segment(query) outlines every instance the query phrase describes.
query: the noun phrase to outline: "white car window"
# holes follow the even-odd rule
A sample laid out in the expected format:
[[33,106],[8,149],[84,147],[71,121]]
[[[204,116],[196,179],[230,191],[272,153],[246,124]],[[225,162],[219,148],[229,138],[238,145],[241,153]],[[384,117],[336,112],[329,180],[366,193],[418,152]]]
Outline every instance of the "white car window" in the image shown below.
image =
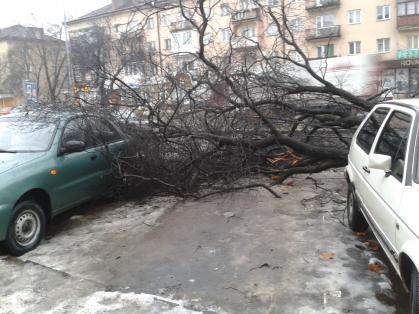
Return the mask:
[[404,170],[408,139],[411,126],[412,118],[410,115],[402,112],[394,111],[391,116],[382,132],[374,153],[391,156],[392,160],[391,175],[401,181],[403,180],[403,176]]
[[364,124],[357,137],[356,142],[367,154],[369,154],[375,138],[379,130],[389,111],[389,108],[377,108],[370,116]]

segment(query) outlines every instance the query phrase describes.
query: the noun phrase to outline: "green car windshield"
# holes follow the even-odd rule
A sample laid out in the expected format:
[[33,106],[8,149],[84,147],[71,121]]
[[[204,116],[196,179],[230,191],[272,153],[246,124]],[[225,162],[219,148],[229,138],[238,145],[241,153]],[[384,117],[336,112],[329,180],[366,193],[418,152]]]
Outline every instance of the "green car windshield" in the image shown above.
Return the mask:
[[32,152],[39,152],[48,150],[52,141],[54,134],[55,134],[56,124],[48,122],[21,121],[13,119],[0,119],[0,153],[4,153],[11,152],[9,153]]

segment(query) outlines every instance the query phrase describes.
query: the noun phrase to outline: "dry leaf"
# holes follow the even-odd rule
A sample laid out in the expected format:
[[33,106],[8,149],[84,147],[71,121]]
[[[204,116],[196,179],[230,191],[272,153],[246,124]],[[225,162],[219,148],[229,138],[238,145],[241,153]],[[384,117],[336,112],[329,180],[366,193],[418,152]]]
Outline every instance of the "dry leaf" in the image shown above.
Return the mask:
[[380,246],[379,245],[376,241],[370,240],[366,241],[368,242],[364,242],[364,245],[367,246],[368,249],[374,251],[378,251],[380,250]]
[[355,235],[359,237],[362,237],[367,236],[368,233],[366,232],[356,232]]
[[374,272],[379,273],[380,273],[381,275],[382,271],[380,267],[379,264],[375,263],[370,263],[372,264],[368,264],[368,269]]
[[328,252],[324,252],[326,253],[323,253],[320,255],[320,259],[323,260],[329,260],[334,259],[335,255],[334,253]]

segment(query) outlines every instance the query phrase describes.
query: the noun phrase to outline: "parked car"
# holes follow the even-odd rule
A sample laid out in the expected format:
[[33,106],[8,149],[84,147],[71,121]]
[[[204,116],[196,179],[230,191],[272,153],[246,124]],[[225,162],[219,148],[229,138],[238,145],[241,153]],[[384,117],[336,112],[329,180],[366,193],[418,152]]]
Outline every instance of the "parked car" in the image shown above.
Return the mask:
[[35,248],[41,241],[47,223],[58,214],[103,193],[112,183],[112,156],[122,149],[128,138],[109,120],[96,116],[73,114],[57,114],[46,113],[45,115],[21,114],[0,117],[0,241],[4,241],[6,248],[14,255],[20,255]]
[[390,101],[375,106],[357,130],[352,141],[349,154],[349,161],[345,171],[348,184],[348,198],[347,215],[349,226],[355,231],[364,231],[369,225],[406,287],[410,292],[410,313],[419,313],[419,207],[419,136],[418,132],[419,114],[419,100],[411,100]]

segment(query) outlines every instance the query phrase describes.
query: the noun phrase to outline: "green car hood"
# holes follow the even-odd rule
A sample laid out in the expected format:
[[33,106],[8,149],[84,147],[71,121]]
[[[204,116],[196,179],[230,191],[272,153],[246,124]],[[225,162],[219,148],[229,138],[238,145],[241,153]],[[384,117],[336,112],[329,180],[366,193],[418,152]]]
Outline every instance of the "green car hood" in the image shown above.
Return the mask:
[[35,152],[33,153],[0,153],[0,174],[4,173],[15,168],[25,164],[42,156],[45,155],[45,152]]

